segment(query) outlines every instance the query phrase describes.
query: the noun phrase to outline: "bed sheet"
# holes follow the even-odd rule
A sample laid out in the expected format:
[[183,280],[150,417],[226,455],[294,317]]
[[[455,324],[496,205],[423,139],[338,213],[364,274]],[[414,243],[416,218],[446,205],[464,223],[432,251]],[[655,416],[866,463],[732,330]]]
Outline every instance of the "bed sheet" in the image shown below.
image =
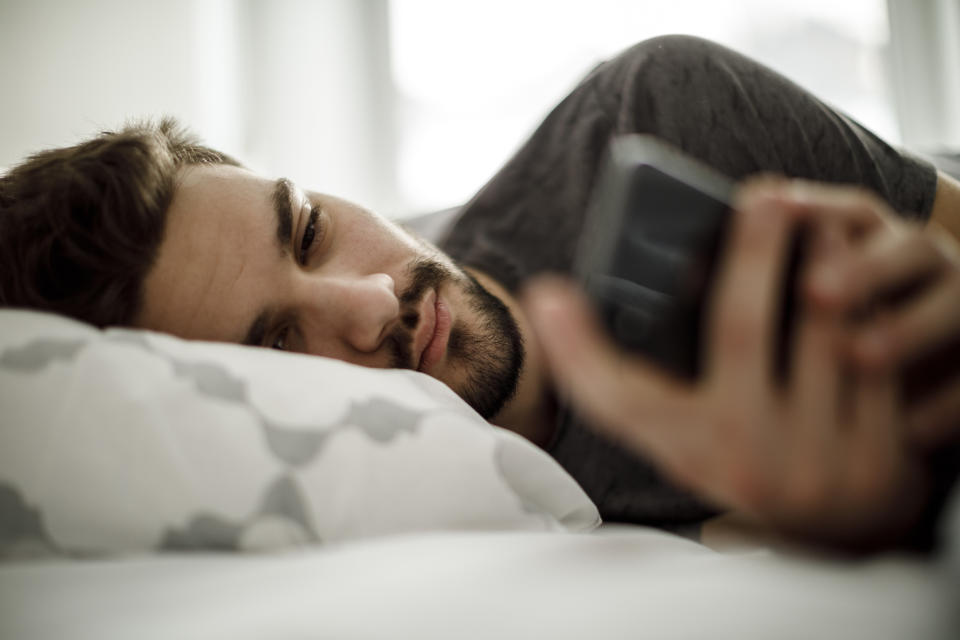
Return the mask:
[[730,554],[718,553],[682,538],[641,527],[608,527],[594,534],[492,533],[417,534],[280,554],[191,554],[77,562],[0,564],[0,638],[126,638],[149,639],[342,638],[739,638],[945,639],[958,637],[956,586],[938,564],[895,555],[853,562],[758,551]]

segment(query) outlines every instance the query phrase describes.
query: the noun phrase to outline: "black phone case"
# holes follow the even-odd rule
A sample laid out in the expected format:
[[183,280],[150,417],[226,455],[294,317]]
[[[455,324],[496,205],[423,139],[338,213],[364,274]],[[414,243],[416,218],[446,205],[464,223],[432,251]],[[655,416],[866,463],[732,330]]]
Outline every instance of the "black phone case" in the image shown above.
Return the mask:
[[[638,352],[680,377],[695,378],[700,374],[703,321],[720,251],[724,245],[730,214],[729,202],[735,185],[729,179],[652,136],[630,135],[613,140],[593,194],[575,268],[613,339],[627,350]],[[782,372],[786,367],[786,336],[792,316],[792,286],[784,287],[778,369]],[[801,244],[798,233],[794,243],[787,272],[796,272]]]

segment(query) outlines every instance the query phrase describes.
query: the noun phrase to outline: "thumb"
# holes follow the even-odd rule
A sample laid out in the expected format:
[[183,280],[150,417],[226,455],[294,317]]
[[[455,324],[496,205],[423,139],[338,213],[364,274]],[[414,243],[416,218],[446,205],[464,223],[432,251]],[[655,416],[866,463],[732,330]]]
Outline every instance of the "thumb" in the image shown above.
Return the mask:
[[570,282],[554,276],[544,276],[533,281],[523,294],[523,304],[537,338],[540,342],[547,365],[558,388],[563,391],[580,411],[614,433],[635,426],[637,419],[650,411],[665,394],[667,382],[664,376],[639,359],[629,357],[616,347],[604,333],[589,303],[581,292]]

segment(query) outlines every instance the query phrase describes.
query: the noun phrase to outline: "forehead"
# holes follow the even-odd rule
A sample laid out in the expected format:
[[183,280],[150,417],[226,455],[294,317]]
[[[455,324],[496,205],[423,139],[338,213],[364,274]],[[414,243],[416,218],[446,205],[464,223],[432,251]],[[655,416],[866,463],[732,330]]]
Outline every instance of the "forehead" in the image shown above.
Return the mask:
[[261,244],[275,238],[276,219],[272,199],[274,181],[255,174],[245,169],[226,165],[202,165],[187,168],[181,171],[173,200],[167,214],[165,234],[160,253],[177,252],[180,256],[194,261],[205,255],[215,254],[222,261],[229,257],[230,251],[214,251],[214,249],[240,249]]
[[137,325],[195,339],[236,340],[237,326],[258,302],[255,298],[258,290],[267,290],[263,282],[277,261],[276,224],[272,201],[273,182],[244,169],[225,165],[203,165],[185,168],[181,172],[173,200],[167,214],[165,233],[154,264],[144,283],[144,303]]
[[269,197],[273,186],[273,181],[240,167],[218,164],[195,165],[182,168],[179,173],[174,198],[168,214],[168,222],[186,215],[191,215],[217,208],[221,204],[236,207],[242,205],[257,207],[270,205]]

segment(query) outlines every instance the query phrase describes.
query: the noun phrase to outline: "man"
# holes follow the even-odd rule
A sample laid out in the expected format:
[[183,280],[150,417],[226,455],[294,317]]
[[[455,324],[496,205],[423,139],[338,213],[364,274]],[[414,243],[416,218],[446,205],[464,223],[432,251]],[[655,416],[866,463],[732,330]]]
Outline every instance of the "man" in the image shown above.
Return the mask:
[[[817,385],[804,385],[800,404],[772,409],[764,349],[743,327],[763,330],[789,223],[803,217],[818,224],[822,262],[846,275],[891,255],[896,262],[887,279],[898,282],[921,273],[936,282],[925,298],[956,300],[957,266],[933,243],[890,222],[885,207],[939,221],[955,231],[958,187],[923,162],[901,154],[783,79],[743,57],[701,40],[675,37],[648,41],[597,68],[560,104],[510,163],[467,206],[440,251],[354,204],[251,173],[224,154],[199,146],[170,123],[106,135],[74,148],[45,152],[11,171],[0,184],[0,304],[54,310],[100,325],[123,324],[165,331],[187,338],[229,341],[328,356],[368,366],[416,368],[445,382],[485,417],[547,448],[587,490],[606,518],[683,528],[730,507],[787,532],[842,545],[892,542],[920,520],[931,495],[926,452],[896,438],[909,417],[890,385],[893,367],[956,336],[956,309],[944,302],[917,318],[916,304],[904,315],[933,339],[869,359],[861,404],[876,410],[855,415],[856,432],[880,433],[883,443],[808,438],[809,433],[837,434],[838,419],[826,409],[797,420],[795,407],[833,407],[848,383],[836,372],[848,362],[832,345],[856,301],[849,295],[821,295],[817,315],[803,316],[803,368]],[[575,303],[542,287],[528,312],[518,301],[518,290],[536,271],[568,271],[599,158],[612,135],[652,131],[738,180],[765,171],[823,181],[858,183],[877,192],[888,204],[847,193],[763,184],[744,189],[708,349],[729,354],[715,357],[717,387],[685,389],[632,361],[624,366],[592,332]],[[782,420],[809,443],[784,486],[762,453],[796,445],[792,440],[765,441],[772,422]],[[554,384],[564,389],[623,446],[585,429],[561,408]],[[874,470],[854,482],[833,473],[851,459]],[[645,419],[660,414],[667,426],[651,435]],[[718,410],[717,394],[742,414]],[[674,487],[674,481],[692,487],[701,498]],[[717,433],[735,438],[714,449]],[[859,429],[883,417],[882,429]],[[664,481],[645,456],[671,476]],[[628,396],[647,399],[641,412]],[[885,282],[865,282],[871,294]],[[929,413],[941,405],[913,404]],[[957,415],[948,395],[946,415]],[[755,287],[731,286],[747,278]]]

